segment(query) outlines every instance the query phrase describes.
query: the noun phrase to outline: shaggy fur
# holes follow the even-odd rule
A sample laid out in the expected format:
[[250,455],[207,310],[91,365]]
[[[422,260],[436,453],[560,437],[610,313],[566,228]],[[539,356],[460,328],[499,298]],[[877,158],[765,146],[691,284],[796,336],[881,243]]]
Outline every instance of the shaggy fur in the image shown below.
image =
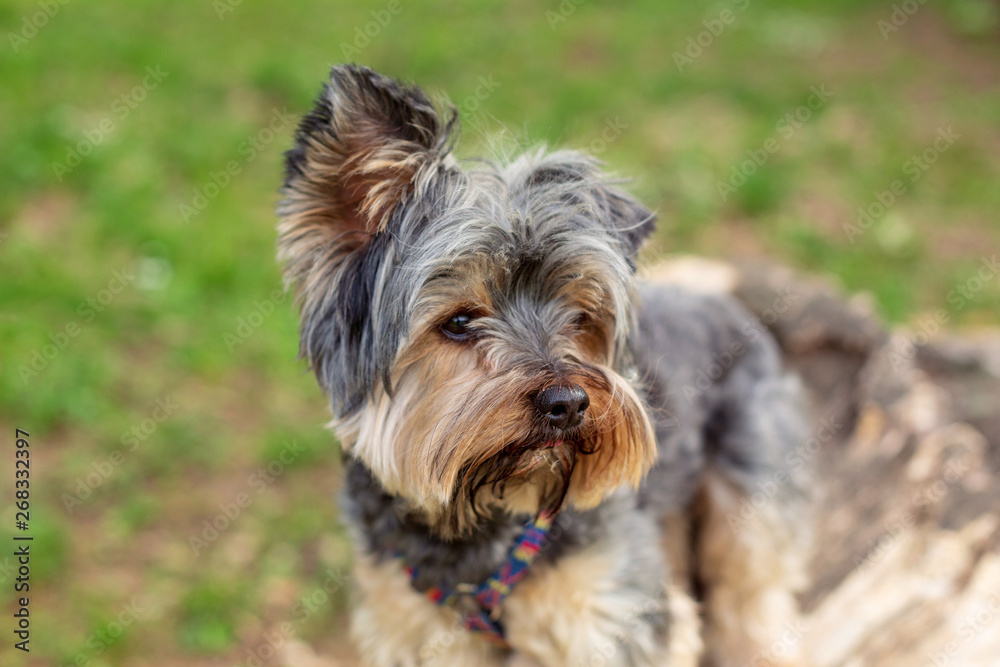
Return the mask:
[[[504,163],[460,163],[450,155],[456,113],[438,111],[423,92],[357,66],[336,67],[288,151],[278,253],[301,307],[301,349],[331,401],[334,427],[348,459],[343,509],[358,546],[357,603],[351,627],[363,655],[370,665],[697,665],[703,650],[719,666],[744,664],[765,654],[794,616],[806,531],[802,514],[803,475],[788,466],[790,452],[804,439],[795,383],[782,375],[774,343],[746,312],[723,298],[696,297],[665,285],[635,285],[637,250],[653,228],[654,215],[602,173],[596,161],[579,153],[534,151]],[[526,518],[542,510],[560,510],[548,545],[501,611],[509,648],[499,649],[462,629],[453,610],[437,607],[419,593],[434,586],[452,589],[483,581],[504,559]],[[539,394],[550,386],[582,388],[589,400],[579,425],[561,425],[539,408]],[[742,502],[765,480],[778,480],[766,506],[746,517]],[[403,573],[404,563],[418,569],[412,582]],[[704,604],[704,630],[693,597]]]

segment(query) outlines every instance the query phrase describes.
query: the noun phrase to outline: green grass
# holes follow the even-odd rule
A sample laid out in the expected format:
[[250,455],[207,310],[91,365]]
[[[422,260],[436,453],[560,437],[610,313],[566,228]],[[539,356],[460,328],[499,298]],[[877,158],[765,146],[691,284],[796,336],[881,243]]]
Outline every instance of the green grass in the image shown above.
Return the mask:
[[[296,320],[289,298],[273,298],[281,280],[274,259],[274,207],[292,124],[263,132],[276,113],[303,114],[346,44],[389,3],[240,3],[219,18],[212,2],[68,2],[15,52],[8,38],[39,5],[21,0],[0,4],[4,40],[0,62],[0,351],[0,423],[11,440],[15,426],[32,433],[36,556],[34,664],[67,664],[80,654],[99,664],[132,664],[140,655],[168,665],[242,660],[332,568],[347,568],[351,557],[332,502],[338,486],[338,445],[320,428],[327,416],[316,383],[296,360]],[[992,280],[956,309],[946,299],[1000,243],[1000,134],[1000,54],[996,6],[985,0],[957,0],[941,11],[928,4],[885,40],[876,23],[892,14],[892,2],[755,0],[681,72],[673,58],[732,2],[585,2],[550,26],[557,2],[402,2],[402,9],[353,58],[451,98],[463,111],[462,155],[474,155],[501,133],[523,145],[538,142],[597,150],[661,216],[648,257],[685,253],[764,258],[831,278],[851,292],[869,292],[885,318],[904,323],[949,306],[954,327],[1000,323],[1000,279]],[[345,596],[341,590],[294,628],[325,651],[338,652]],[[152,610],[100,656],[86,643],[134,595],[148,596]],[[241,492],[254,500],[204,551],[194,554],[188,540]],[[843,229],[898,178],[907,186],[886,213],[852,243]],[[723,202],[717,184],[771,138],[779,148]],[[950,125],[961,136],[914,182],[904,167]],[[294,440],[303,453],[259,493],[248,479]],[[124,460],[68,513],[64,497],[116,453]],[[808,103],[814,85],[833,91],[794,132],[782,131],[781,119]],[[134,446],[123,442],[169,396],[180,406]],[[67,174],[53,166],[89,136],[96,142]],[[137,101],[130,97],[152,66],[167,74]],[[483,76],[500,85],[473,112],[469,103]],[[217,192],[210,184],[231,162],[235,173]],[[609,122],[623,127],[610,142],[597,142]],[[4,642],[0,662],[23,659]],[[13,603],[9,580],[3,581],[0,604]],[[13,525],[7,494],[2,519]]]

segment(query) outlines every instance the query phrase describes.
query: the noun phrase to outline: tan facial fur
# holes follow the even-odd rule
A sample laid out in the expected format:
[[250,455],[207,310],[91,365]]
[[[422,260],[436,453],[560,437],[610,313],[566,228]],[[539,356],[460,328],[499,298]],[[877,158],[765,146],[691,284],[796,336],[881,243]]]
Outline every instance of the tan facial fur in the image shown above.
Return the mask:
[[[607,313],[584,316],[549,342],[560,371],[547,370],[512,343],[489,333],[499,316],[483,281],[465,278],[426,294],[409,328],[413,333],[396,361],[390,392],[380,385],[371,401],[357,415],[336,426],[344,446],[366,463],[389,493],[402,495],[445,534],[462,534],[478,514],[494,506],[515,512],[536,513],[542,504],[562,500],[578,508],[592,507],[622,485],[638,486],[652,462],[656,449],[651,425],[639,398],[629,383],[607,365],[613,332],[600,323]],[[546,434],[531,399],[540,389],[559,381],[583,386],[591,402],[583,424],[571,441],[543,448],[558,436]],[[474,341],[451,341],[440,332],[440,323],[459,310],[476,312],[483,335]],[[594,297],[583,293],[579,299],[590,304]],[[567,309],[586,313],[576,302]],[[497,457],[505,457],[502,470]]]

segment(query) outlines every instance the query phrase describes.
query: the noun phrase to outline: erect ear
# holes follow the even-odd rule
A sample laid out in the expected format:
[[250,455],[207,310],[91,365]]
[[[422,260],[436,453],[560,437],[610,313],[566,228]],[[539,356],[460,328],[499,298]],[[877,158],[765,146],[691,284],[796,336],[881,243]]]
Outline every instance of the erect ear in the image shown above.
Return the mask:
[[547,154],[540,153],[528,179],[528,187],[546,188],[559,193],[563,199],[591,210],[619,238],[629,259],[634,261],[641,246],[655,229],[656,215],[601,170],[599,162],[591,156],[574,151],[565,150]]
[[608,217],[620,235],[630,257],[634,261],[642,245],[655,229],[656,215],[630,194],[612,185],[602,183],[600,187]]
[[319,280],[314,269],[334,269],[338,259],[364,245],[385,226],[392,214],[411,189],[421,168],[448,154],[448,135],[456,117],[453,111],[444,123],[426,95],[418,88],[403,84],[359,65],[334,66],[313,108],[302,120],[295,135],[296,146],[286,153],[286,175],[278,212],[282,219],[279,229],[280,258],[286,261],[285,273],[289,282]]

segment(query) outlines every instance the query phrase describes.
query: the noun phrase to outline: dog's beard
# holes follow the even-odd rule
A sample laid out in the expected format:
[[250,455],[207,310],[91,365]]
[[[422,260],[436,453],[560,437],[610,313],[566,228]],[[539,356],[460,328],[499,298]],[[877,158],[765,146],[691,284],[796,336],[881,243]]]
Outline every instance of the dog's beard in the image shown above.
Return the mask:
[[497,505],[516,513],[529,513],[539,511],[557,512],[564,503],[582,445],[579,441],[560,441],[546,442],[540,446],[531,444],[509,446],[476,468],[464,470],[453,496],[453,505],[467,505],[478,519]]
[[[396,378],[392,397],[380,388],[377,395],[356,418],[339,424],[338,432],[346,448],[367,465],[389,493],[403,497],[440,534],[450,539],[468,534],[485,519],[498,513],[531,514],[544,510],[557,511],[566,504],[581,509],[591,508],[619,487],[639,484],[655,458],[655,443],[650,423],[639,399],[627,382],[609,369],[580,365],[568,378],[585,388],[592,403],[581,426],[563,435],[540,423],[539,416],[528,398],[553,379],[549,377],[511,373],[477,374],[471,363],[447,381],[437,384],[417,364]],[[442,353],[435,357],[437,371],[442,363]]]

